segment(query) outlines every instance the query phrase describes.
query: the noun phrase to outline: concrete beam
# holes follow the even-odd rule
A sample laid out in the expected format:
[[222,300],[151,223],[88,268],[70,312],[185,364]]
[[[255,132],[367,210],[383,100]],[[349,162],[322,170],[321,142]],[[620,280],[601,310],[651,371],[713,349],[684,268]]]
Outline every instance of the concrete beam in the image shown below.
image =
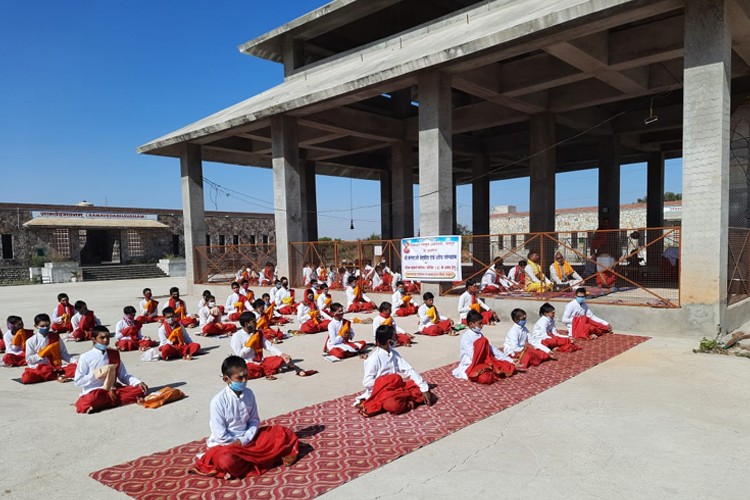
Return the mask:
[[299,124],[304,126],[334,133],[338,133],[375,140],[390,142],[401,140],[404,136],[404,125],[401,120],[365,112],[346,107],[342,107],[298,118]]
[[[482,102],[454,108],[452,113],[453,133],[458,134],[504,125],[523,122],[528,119],[526,115],[491,102],[485,101]],[[419,132],[418,125],[419,118],[411,118],[404,120],[405,130],[405,139],[411,141],[417,141]]]
[[457,89],[469,94],[500,105],[526,114],[543,112],[546,107],[518,98],[510,97],[502,94],[499,82],[499,66],[495,65],[490,66],[452,75],[452,86]]
[[183,217],[186,266],[187,293],[192,294],[195,290],[196,281],[201,275],[194,248],[205,244],[207,231],[206,229],[204,199],[201,145],[187,143],[183,145],[180,160],[182,184],[182,195]]
[[738,56],[743,60],[745,64],[750,65],[750,1],[746,0],[727,0],[727,7],[729,23],[731,28],[733,47]]

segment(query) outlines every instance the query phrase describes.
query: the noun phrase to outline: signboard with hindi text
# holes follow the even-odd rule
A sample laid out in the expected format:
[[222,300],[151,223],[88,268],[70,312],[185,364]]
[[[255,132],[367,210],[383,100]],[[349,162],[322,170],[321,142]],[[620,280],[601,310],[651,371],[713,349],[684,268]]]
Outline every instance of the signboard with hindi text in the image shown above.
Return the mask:
[[403,278],[407,280],[446,282],[458,281],[462,280],[461,265],[461,236],[436,236],[432,237],[407,238],[401,240],[401,258]]

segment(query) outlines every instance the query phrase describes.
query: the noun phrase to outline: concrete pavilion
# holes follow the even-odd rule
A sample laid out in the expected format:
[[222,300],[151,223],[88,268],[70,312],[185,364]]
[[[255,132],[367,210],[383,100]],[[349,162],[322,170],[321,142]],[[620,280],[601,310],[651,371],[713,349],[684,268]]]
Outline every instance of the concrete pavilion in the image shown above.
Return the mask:
[[[736,327],[750,316],[750,300],[727,306],[731,118],[744,110],[750,88],[750,0],[337,0],[240,46],[241,52],[284,64],[284,83],[140,147],[141,153],[181,158],[186,247],[202,243],[205,237],[202,174],[202,160],[274,169],[278,264],[280,272],[288,273],[289,242],[317,240],[315,173],[381,181],[383,238],[413,236],[412,184],[420,184],[420,235],[453,233],[454,186],[472,183],[474,235],[489,233],[489,181],[531,176],[530,231],[555,231],[555,173],[599,168],[599,213],[618,221],[621,163],[648,162],[648,226],[663,226],[664,158],[683,157],[683,210],[681,268],[681,310],[666,312],[643,309],[648,318],[664,313],[681,328],[708,333]],[[188,282],[192,277],[192,254],[188,252]],[[658,121],[646,124],[644,118],[658,114]],[[747,222],[746,204],[739,209]]]

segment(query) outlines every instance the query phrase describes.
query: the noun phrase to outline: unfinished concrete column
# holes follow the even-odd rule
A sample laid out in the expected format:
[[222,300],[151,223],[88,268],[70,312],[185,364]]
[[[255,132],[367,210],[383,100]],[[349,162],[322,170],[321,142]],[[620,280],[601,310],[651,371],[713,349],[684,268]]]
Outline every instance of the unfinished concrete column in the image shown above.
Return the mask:
[[727,20],[727,8],[724,0],[687,0],[685,10],[683,129],[683,176],[681,268],[681,303],[690,327],[695,328],[695,334],[712,335],[726,330],[728,247],[728,185],[729,179],[731,38]]
[[284,76],[287,77],[293,74],[296,69],[304,65],[304,46],[302,41],[294,39],[291,34],[287,34],[282,37],[282,60],[284,68]]
[[[646,226],[649,228],[659,228],[664,226],[664,158],[662,153],[653,153],[648,157],[647,172],[647,205]],[[663,251],[663,239],[648,247],[646,259],[649,266],[653,269],[658,269]],[[662,236],[663,231],[649,231],[646,242],[651,242]]]
[[490,242],[489,238],[478,238],[475,236],[490,235],[490,200],[489,157],[482,156],[472,159],[472,232],[475,237],[473,241],[473,252],[477,259],[489,263],[490,257]]
[[192,295],[196,282],[202,277],[198,261],[196,263],[194,247],[200,245],[204,245],[206,240],[206,230],[202,165],[202,153],[200,145],[187,143],[183,146],[180,156],[183,215],[187,289],[187,293]]
[[392,227],[392,238],[399,239],[414,236],[413,175],[412,169],[413,161],[413,149],[411,143],[404,141],[394,143],[391,147],[391,171],[392,203],[391,207]]
[[[441,72],[433,71],[420,74],[419,81],[419,170],[420,206],[420,233],[422,237],[451,234],[452,230],[453,191],[452,154],[452,100],[450,78]],[[427,284],[422,291],[430,291],[437,296],[439,292],[438,284]]]
[[605,218],[609,218],[613,228],[620,228],[620,171],[619,142],[615,136],[601,138],[599,146],[599,224]]
[[[275,219],[276,249],[278,271],[279,275],[289,276],[291,282],[294,269],[291,268],[289,243],[307,241],[307,218],[303,217],[302,186],[305,185],[304,172],[300,164],[297,136],[298,129],[295,118],[284,116],[274,116],[271,121],[272,129],[272,142]],[[301,270],[302,262],[295,264]]]
[[[546,232],[554,232],[555,228],[556,186],[555,166],[556,156],[554,145],[556,141],[555,119],[553,113],[542,113],[531,116],[530,121],[530,150],[532,156],[530,160],[530,210],[529,227],[531,233]],[[544,268],[552,262],[554,250],[556,246],[550,238],[545,238],[533,247],[528,249],[540,251],[540,263]]]
[[304,209],[304,215],[307,225],[307,236],[306,241],[318,241],[317,199],[316,165],[314,161],[305,161],[303,170],[304,176],[304,184],[305,188],[302,192],[302,205]]
[[381,239],[388,240],[393,238],[393,211],[392,184],[391,173],[387,170],[380,171],[380,185],[381,207]]

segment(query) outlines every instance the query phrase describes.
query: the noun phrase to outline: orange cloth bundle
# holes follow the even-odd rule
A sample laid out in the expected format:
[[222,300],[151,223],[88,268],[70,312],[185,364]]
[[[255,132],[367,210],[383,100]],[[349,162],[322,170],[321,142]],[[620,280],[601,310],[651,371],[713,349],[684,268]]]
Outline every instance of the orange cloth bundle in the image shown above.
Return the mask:
[[25,351],[26,346],[26,342],[31,336],[33,332],[23,329],[19,329],[14,335],[12,341],[12,345],[13,345]]
[[435,306],[432,306],[427,309],[426,314],[433,324],[435,324],[439,322],[439,315]]
[[39,356],[47,359],[51,366],[58,367],[62,366],[61,351],[59,341],[50,344],[39,350]]
[[164,326],[167,331],[167,338],[172,344],[176,343],[179,345],[185,344],[184,339],[182,332],[182,328],[178,325],[173,329],[170,330],[170,326],[165,323]]
[[263,349],[263,337],[261,329],[256,329],[256,331],[251,334],[249,338],[245,343],[245,347],[252,348],[255,353],[255,359],[258,360],[262,359]]
[[168,386],[144,397],[142,404],[143,408],[155,409],[167,404],[184,398],[185,394],[181,391]]
[[346,320],[344,320],[341,328],[338,333],[338,336],[342,337],[343,339],[348,341],[350,337],[351,329],[351,325],[350,321]]

